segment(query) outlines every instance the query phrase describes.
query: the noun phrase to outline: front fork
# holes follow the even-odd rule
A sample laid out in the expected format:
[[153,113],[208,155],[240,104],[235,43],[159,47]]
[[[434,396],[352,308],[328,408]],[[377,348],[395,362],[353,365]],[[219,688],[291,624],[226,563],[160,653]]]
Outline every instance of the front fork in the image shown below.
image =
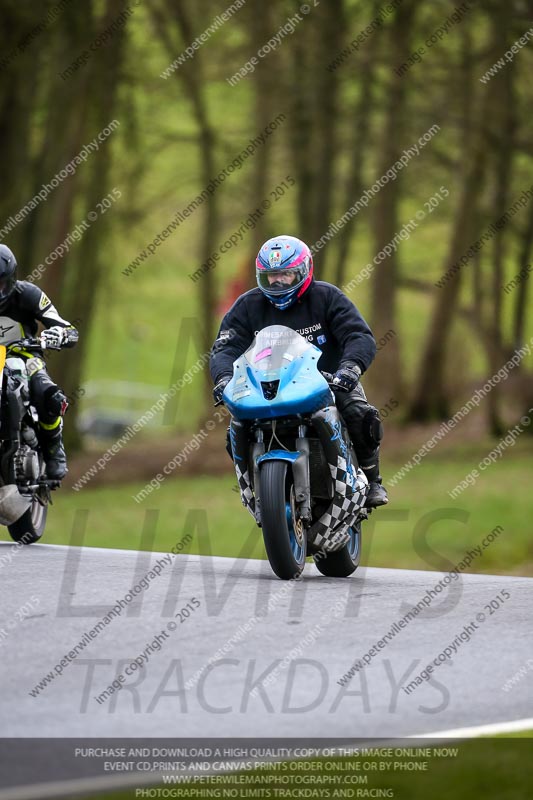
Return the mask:
[[[296,441],[297,453],[285,450],[271,451],[265,455],[270,459],[290,462],[293,474],[295,499],[298,516],[306,525],[310,543],[325,550],[333,551],[344,545],[349,537],[349,527],[361,515],[368,491],[368,482],[353,460],[351,449],[344,439],[342,422],[336,407],[330,406],[314,412],[311,417],[313,427],[318,433],[330,470],[332,480],[333,496],[327,509],[317,521],[312,524],[309,458],[309,442],[305,435],[306,427],[300,424]],[[261,523],[259,485],[260,457],[266,454],[262,431],[258,431],[257,440],[252,446],[250,464],[248,426],[233,418],[230,425],[230,434],[236,472],[243,504],[250,512],[260,527]]]
[[[258,428],[256,441],[252,445],[249,459],[249,436],[248,427],[240,421],[232,418],[230,425],[230,439],[234,463],[239,487],[243,504],[250,512],[259,526],[261,525],[260,502],[260,494],[259,490],[260,482],[260,466],[257,462],[266,451],[263,432]],[[296,441],[296,450],[300,453],[296,459],[291,459],[291,464],[293,477],[295,502],[299,516],[307,527],[312,521],[309,459],[310,449],[309,442],[306,436],[306,426],[300,424]]]
[[300,516],[307,528],[311,523],[312,516],[311,511],[310,465],[309,463],[310,455],[310,447],[308,438],[306,436],[306,425],[299,425],[299,435],[296,441],[296,449],[301,455],[292,463],[292,468],[294,483],[295,499]]

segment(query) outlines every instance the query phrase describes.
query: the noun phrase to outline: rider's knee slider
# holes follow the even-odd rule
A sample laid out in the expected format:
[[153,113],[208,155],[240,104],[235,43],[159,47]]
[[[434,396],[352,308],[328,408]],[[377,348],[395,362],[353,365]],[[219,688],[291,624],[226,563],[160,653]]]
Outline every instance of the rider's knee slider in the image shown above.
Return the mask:
[[383,437],[383,426],[377,408],[371,408],[364,416],[361,427],[363,436],[367,444],[372,447],[378,447]]

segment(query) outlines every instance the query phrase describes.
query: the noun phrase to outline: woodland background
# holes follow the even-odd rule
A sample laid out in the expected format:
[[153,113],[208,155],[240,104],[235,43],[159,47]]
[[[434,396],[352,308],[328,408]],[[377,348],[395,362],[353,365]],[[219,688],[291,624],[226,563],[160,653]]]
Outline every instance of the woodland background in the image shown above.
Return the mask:
[[[6,35],[0,67],[0,238],[16,252],[22,278],[33,272],[114,189],[113,200],[64,255],[46,267],[38,281],[66,318],[79,320],[81,336],[78,350],[52,357],[49,370],[71,395],[84,386],[90,389],[69,411],[67,429],[73,481],[109,444],[78,432],[76,417],[95,404],[101,413],[131,414],[123,400],[105,399],[110,384],[120,382],[140,414],[211,346],[222,313],[240,292],[255,285],[254,257],[261,242],[275,233],[290,232],[313,244],[433,125],[440,131],[315,256],[316,276],[342,286],[348,284],[419,210],[426,210],[420,225],[349,294],[384,344],[363,383],[372,402],[386,411],[385,478],[407,458],[533,335],[529,273],[533,244],[533,198],[527,200],[440,289],[436,284],[533,185],[532,85],[533,42],[524,44],[490,77],[487,72],[533,25],[533,4],[528,0],[491,0],[465,3],[404,1],[311,0],[307,6],[288,0],[247,0],[173,71],[167,68],[229,8],[219,0],[97,0],[30,3],[1,0],[0,23]],[[144,510],[130,498],[212,415],[209,374],[204,369],[179,395],[170,412],[125,449],[88,487],[59,498],[54,540],[68,540],[73,517],[81,508],[102,510],[92,542],[138,546],[138,539],[124,544],[124,530],[141,529]],[[391,495],[391,506],[413,509],[410,519],[453,504],[447,494],[533,405],[533,359],[527,357]],[[510,527],[508,546],[495,555],[492,568],[531,570],[533,551],[528,531],[531,427],[460,500],[470,517],[469,534],[474,538],[499,523]],[[160,516],[163,541],[209,495],[219,536],[218,552],[231,554],[249,520],[240,512],[223,446],[223,425],[152,498]],[[285,121],[129,274],[124,271],[226,166],[281,113]],[[7,234],[5,224],[114,119],[120,123],[105,142]],[[195,282],[189,277],[217,251],[263,201],[277,191],[278,196],[239,241]],[[253,69],[233,86],[227,81],[297,14],[301,19]],[[410,555],[390,541],[373,549],[378,562],[413,563]],[[442,196],[431,211],[423,205],[440,191]],[[289,175],[295,184],[279,190]],[[223,482],[208,476],[224,472]]]

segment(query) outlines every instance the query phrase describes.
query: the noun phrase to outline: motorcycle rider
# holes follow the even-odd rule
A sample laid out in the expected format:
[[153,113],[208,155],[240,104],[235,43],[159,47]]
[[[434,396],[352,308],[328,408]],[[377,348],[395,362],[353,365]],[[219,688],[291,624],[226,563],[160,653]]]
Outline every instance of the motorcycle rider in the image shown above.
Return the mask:
[[210,370],[214,385],[213,395],[216,403],[221,400],[224,389],[233,376],[233,362],[247,350],[259,330],[271,325],[283,325],[297,331],[323,351],[318,364],[321,370],[334,374],[333,386],[337,407],[345,422],[361,467],[370,483],[366,506],[373,507],[387,504],[388,497],[380,476],[379,450],[383,429],[378,410],[368,403],[359,379],[376,356],[376,342],[369,327],[355,306],[340,289],[329,283],[315,280],[313,276],[313,259],[309,247],[294,236],[282,235],[270,239],[260,248],[256,261],[257,287],[241,295],[224,317],[210,356]]
[[[11,321],[19,322],[21,329],[21,338],[36,336],[39,322],[45,327],[40,336],[43,349],[60,349],[64,347],[72,347],[78,342],[78,330],[60,316],[48,296],[31,282],[17,280],[17,262],[13,253],[6,245],[0,243],[0,330],[6,332]],[[12,348],[12,352],[25,359],[29,380],[30,399],[37,411],[39,419],[38,439],[43,453],[48,479],[61,480],[67,472],[66,455],[62,439],[62,418],[68,406],[66,396],[48,375],[43,359],[21,349]]]

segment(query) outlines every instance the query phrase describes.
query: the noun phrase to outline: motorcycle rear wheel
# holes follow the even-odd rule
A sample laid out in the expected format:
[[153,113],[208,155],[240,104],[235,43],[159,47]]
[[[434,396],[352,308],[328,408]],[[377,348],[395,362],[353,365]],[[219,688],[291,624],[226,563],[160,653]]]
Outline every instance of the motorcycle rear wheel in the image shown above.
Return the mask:
[[267,461],[260,468],[260,501],[262,530],[267,556],[274,573],[282,580],[290,580],[299,577],[304,568],[306,556],[307,544],[306,532],[301,521],[296,519],[292,473],[288,471],[288,464],[283,461]]
[[325,555],[319,554],[313,557],[317,568],[324,576],[331,577],[347,577],[355,571],[359,565],[361,554],[361,523],[360,521],[350,528],[350,540],[339,550]]

